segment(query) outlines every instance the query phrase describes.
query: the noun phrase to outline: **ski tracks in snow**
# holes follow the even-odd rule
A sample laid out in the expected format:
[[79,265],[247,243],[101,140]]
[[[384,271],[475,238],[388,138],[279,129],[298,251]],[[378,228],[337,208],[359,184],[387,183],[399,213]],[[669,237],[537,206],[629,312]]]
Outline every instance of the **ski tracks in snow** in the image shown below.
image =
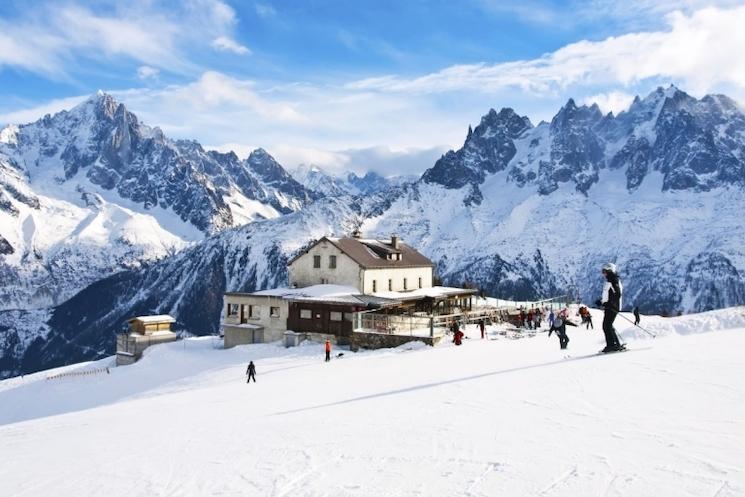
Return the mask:
[[549,493],[556,488],[564,484],[578,476],[578,466],[574,465],[573,467],[563,473],[547,486],[536,495],[540,497],[550,495]]

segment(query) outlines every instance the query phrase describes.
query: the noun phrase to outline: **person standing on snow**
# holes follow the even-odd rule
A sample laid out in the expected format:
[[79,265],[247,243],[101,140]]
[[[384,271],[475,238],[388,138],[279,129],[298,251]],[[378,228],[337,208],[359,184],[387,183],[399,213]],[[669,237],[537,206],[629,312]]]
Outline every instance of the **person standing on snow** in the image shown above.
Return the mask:
[[248,384],[252,378],[254,382],[256,382],[256,378],[255,377],[256,371],[254,363],[251,360],[248,365],[246,373],[248,376],[247,382]]
[[458,329],[454,332],[454,337],[453,341],[456,346],[458,346],[462,344],[462,339],[464,335],[464,333]]
[[330,361],[331,347],[331,343],[329,339],[326,339],[325,344],[325,362],[326,362]]
[[635,306],[633,310],[633,315],[634,313],[635,320],[634,324],[637,325],[639,325],[640,320],[640,316],[639,307],[637,306]]
[[481,338],[484,339],[485,337],[485,322],[483,318],[479,320],[479,327],[481,334]]
[[621,307],[622,301],[622,285],[618,276],[617,268],[614,263],[606,263],[601,269],[606,281],[604,285],[601,299],[597,300],[596,304],[604,308],[603,330],[605,335],[606,343],[606,347],[601,351],[605,353],[623,350],[615,330],[613,323]]

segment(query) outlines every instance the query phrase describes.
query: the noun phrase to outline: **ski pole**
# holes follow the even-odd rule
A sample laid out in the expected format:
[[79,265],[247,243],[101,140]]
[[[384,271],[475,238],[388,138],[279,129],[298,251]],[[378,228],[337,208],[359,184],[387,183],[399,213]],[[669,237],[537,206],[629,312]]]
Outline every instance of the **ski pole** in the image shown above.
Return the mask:
[[656,338],[657,335],[649,331],[632,321],[621,313],[617,314],[640,329],[654,338]]
[[[656,338],[656,334],[649,331],[632,321],[621,313],[620,311],[614,308],[610,308],[623,318],[646,333],[654,338]],[[599,298],[596,304],[600,303],[600,302]]]

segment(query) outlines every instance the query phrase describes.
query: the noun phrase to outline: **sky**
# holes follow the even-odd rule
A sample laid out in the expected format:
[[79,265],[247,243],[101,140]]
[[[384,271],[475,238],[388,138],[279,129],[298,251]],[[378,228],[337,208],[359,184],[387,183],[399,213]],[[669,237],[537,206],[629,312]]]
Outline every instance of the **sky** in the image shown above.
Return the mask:
[[75,105],[100,89],[113,95],[150,126],[158,126],[171,138],[195,139],[208,148],[235,151],[241,158],[261,146],[289,170],[301,164],[316,164],[332,172],[373,170],[385,175],[422,173],[445,151],[462,146],[469,125],[475,126],[491,108],[511,107],[535,123],[550,119],[570,97],[581,103],[597,103],[605,111],[621,112],[637,94],[644,96],[659,86],[674,85],[696,97],[721,92],[745,103],[745,2],[717,1],[590,0],[505,2],[494,0],[436,0],[282,1],[212,0],[151,1],[3,0],[0,4],[0,124],[22,124]]

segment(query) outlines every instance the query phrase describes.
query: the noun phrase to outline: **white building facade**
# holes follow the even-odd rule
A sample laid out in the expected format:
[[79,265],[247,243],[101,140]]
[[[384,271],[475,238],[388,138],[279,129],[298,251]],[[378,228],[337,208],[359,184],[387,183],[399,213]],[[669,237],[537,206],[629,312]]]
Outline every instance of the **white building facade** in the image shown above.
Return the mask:
[[373,294],[379,292],[395,291],[399,292],[433,287],[433,265],[431,261],[411,247],[403,243],[394,234],[389,241],[355,238],[322,238],[288,264],[289,283],[291,287],[303,287],[320,284],[329,284],[353,286],[363,294]]

